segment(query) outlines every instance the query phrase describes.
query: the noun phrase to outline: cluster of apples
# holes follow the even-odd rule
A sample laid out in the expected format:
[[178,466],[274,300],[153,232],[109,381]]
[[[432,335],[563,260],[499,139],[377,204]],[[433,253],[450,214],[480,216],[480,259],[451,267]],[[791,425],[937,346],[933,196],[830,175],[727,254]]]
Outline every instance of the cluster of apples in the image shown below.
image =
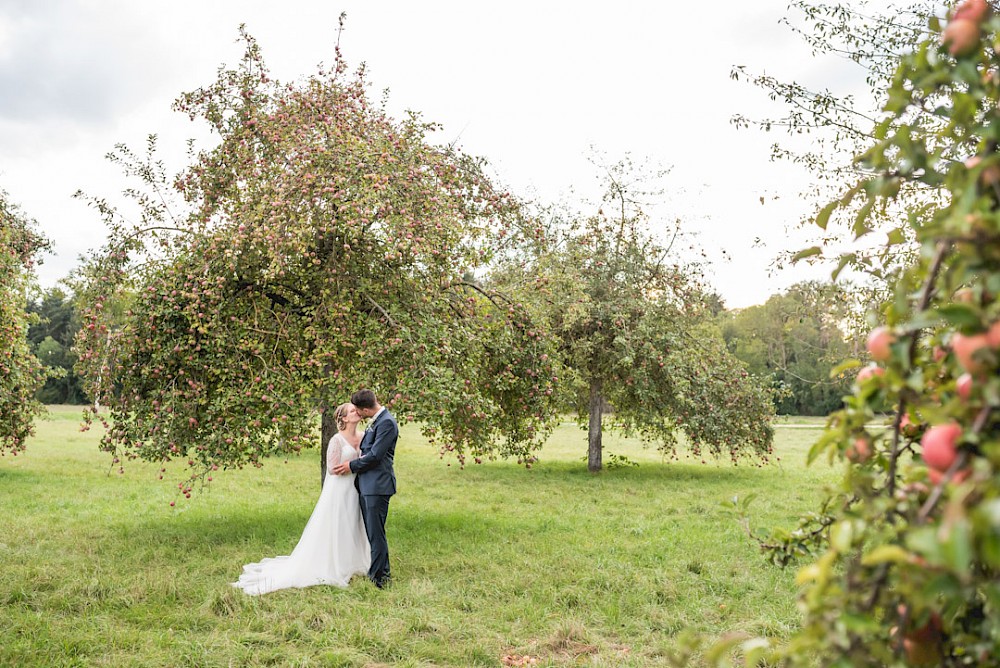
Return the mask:
[[[968,400],[976,382],[995,365],[1000,347],[1000,321],[997,321],[986,332],[970,335],[954,334],[951,340],[951,347],[959,363],[965,371],[956,381],[956,393],[964,400]],[[957,460],[963,429],[956,421],[929,427],[921,437],[922,455],[928,467],[928,478],[934,484],[939,484]],[[892,345],[898,340],[888,327],[878,327],[871,332],[867,341],[867,348],[873,360],[880,362],[887,362],[892,354]],[[866,436],[861,436],[849,445],[845,453],[851,461],[860,462],[868,459],[872,452],[872,444]],[[952,482],[962,482],[971,473],[967,467],[953,473]],[[867,377],[883,369],[874,365],[861,370],[869,370]],[[909,416],[904,416],[904,430],[909,424]],[[862,381],[862,372],[857,378]]]
[[968,56],[976,52],[981,42],[982,24],[990,16],[991,8],[986,0],[966,0],[958,5],[942,34],[942,42],[952,56],[959,58]]
[[876,362],[860,369],[855,379],[859,384],[863,383],[873,376],[881,376],[886,371],[876,363],[889,361],[892,353],[891,347],[897,339],[887,327],[878,327],[870,333],[867,343],[867,347],[872,359]]

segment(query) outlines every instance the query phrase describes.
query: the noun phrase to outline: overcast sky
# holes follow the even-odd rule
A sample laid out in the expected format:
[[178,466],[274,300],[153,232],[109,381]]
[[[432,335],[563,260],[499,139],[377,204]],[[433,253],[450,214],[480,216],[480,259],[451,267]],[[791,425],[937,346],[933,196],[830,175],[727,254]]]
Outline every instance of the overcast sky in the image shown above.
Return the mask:
[[156,133],[173,172],[181,169],[185,139],[202,135],[202,129],[169,109],[177,94],[212,82],[220,64],[236,64],[242,52],[236,40],[241,22],[257,38],[275,77],[287,81],[311,74],[320,62],[332,63],[340,11],[349,15],[340,46],[351,65],[366,61],[374,88],[388,90],[392,110],[414,109],[445,125],[438,141],[457,141],[467,152],[488,157],[499,180],[518,193],[549,201],[564,199],[571,187],[583,194],[594,193],[597,175],[586,159],[592,146],[614,160],[625,154],[669,168],[667,204],[657,212],[665,218],[680,217],[713,259],[711,281],[731,308],[756,304],[801,278],[827,275],[801,268],[770,275],[774,255],[804,243],[793,226],[812,206],[799,197],[807,177],[790,166],[769,162],[769,145],[777,137],[730,126],[734,113],[761,117],[779,111],[761,91],[728,77],[734,64],[845,93],[864,84],[862,74],[842,61],[817,61],[779,19],[787,12],[787,0],[718,0],[708,3],[511,0],[502,3],[333,0],[0,0],[0,185],[56,244],[38,272],[42,285],[51,286],[75,266],[79,255],[102,244],[105,230],[96,214],[70,195],[78,189],[114,200],[127,184],[104,156],[119,141],[140,148],[148,133]]

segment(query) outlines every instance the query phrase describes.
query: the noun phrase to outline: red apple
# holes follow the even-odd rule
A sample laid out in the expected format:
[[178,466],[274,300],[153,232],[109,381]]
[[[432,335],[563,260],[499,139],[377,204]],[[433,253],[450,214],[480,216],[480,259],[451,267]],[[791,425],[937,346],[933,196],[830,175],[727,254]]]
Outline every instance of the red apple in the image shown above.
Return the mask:
[[962,427],[956,423],[952,422],[931,427],[924,435],[921,440],[923,452],[923,458],[929,467],[941,471],[946,471],[954,462],[958,455],[956,445],[962,433]]
[[914,438],[919,434],[922,427],[921,423],[914,422],[909,413],[905,413],[900,422],[900,430],[907,438]]
[[891,356],[891,345],[895,342],[896,338],[887,327],[878,327],[871,332],[867,341],[867,348],[873,359],[880,362],[886,362]]
[[973,377],[968,372],[960,376],[956,381],[956,392],[960,398],[967,401],[971,395],[973,387]]
[[860,369],[856,377],[856,381],[860,384],[875,376],[880,376],[884,375],[885,371],[884,369],[875,365],[869,365]]
[[991,8],[986,0],[966,0],[958,5],[953,14],[952,20],[969,20],[981,24],[988,16]]
[[868,438],[862,436],[857,438],[850,444],[846,447],[845,454],[848,460],[855,463],[862,463],[868,460],[872,454],[872,445]]
[[986,333],[987,341],[990,346],[995,349],[1000,349],[1000,321],[996,321],[990,325]]
[[980,43],[980,27],[978,23],[966,18],[958,18],[949,22],[942,34],[942,43],[953,57],[966,57],[976,51]]
[[960,333],[956,333],[952,338],[952,347],[961,365],[968,371],[974,374],[983,371],[986,366],[982,360],[977,358],[977,354],[981,349],[988,348],[990,344],[987,334],[964,335]]
[[[931,483],[938,486],[944,479],[946,473],[932,468],[928,470],[928,478]],[[955,472],[951,479],[952,483],[957,484],[961,483],[971,475],[971,470],[966,467]]]

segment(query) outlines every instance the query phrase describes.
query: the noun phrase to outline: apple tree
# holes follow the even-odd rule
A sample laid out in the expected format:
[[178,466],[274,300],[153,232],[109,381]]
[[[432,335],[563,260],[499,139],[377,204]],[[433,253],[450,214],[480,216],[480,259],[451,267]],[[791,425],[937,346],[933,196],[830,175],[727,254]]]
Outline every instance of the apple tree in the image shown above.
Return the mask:
[[650,192],[651,180],[625,160],[607,169],[604,198],[593,215],[552,214],[551,244],[524,258],[520,272],[496,278],[505,289],[518,290],[536,306],[548,334],[557,342],[560,364],[567,370],[561,402],[575,412],[588,430],[588,469],[593,472],[602,469],[604,414],[610,406],[610,425],[625,434],[637,434],[673,455],[683,441],[695,455],[728,456],[735,460],[745,457],[766,461],[771,455],[773,405],[769,391],[748,374],[743,364],[729,353],[712,316],[713,297],[703,284],[697,263],[679,260],[676,229],[669,238],[656,237],[642,202],[658,194]]
[[26,440],[32,433],[34,418],[43,407],[35,398],[35,393],[45,380],[46,374],[41,363],[31,352],[27,336],[30,320],[27,310],[28,290],[37,256],[48,246],[48,242],[34,230],[36,224],[11,202],[6,192],[0,190],[0,455],[9,452],[16,454],[24,449]]
[[[874,364],[861,369],[843,409],[830,415],[828,429],[810,451],[810,459],[826,458],[845,463],[844,481],[795,531],[758,536],[776,563],[809,562],[798,571],[804,624],[784,645],[754,639],[741,644],[749,664],[762,660],[789,665],[895,666],[1000,666],[1000,263],[1000,86],[999,19],[984,0],[966,0],[952,9],[945,21],[930,19],[930,36],[916,41],[895,72],[871,146],[858,158],[866,173],[838,202],[837,207],[861,201],[861,211],[878,211],[900,195],[903,182],[940,189],[948,195],[943,205],[908,221],[921,250],[895,283],[893,298],[874,317],[867,347]],[[933,131],[912,121],[928,113],[939,117]],[[887,420],[873,410],[883,402],[895,407]],[[859,220],[859,234],[868,231],[863,215]]]
[[507,456],[528,460],[549,429],[554,410],[550,397],[556,376],[549,348],[521,304],[480,286],[472,277],[537,233],[523,218],[520,202],[491,182],[482,161],[428,139],[436,127],[412,112],[400,121],[371,100],[364,70],[350,72],[338,51],[335,66],[290,85],[271,78],[254,40],[243,32],[246,50],[239,67],[221,70],[216,82],[179,97],[175,109],[209,125],[219,143],[191,154],[189,167],[172,180],[155,156],[153,138],[145,155],[121,146],[111,157],[141,184],[130,191],[134,213],[93,198],[109,229],[109,242],[80,272],[81,329],[77,344],[87,392],[109,412],[102,446],[120,463],[129,458],[188,461],[192,477],[178,486],[186,495],[216,468],[262,465],[267,456],[297,452],[313,441],[318,411],[323,413],[321,462],[334,427],[329,410],[361,386],[369,386],[404,420],[417,420],[442,451],[459,459]]

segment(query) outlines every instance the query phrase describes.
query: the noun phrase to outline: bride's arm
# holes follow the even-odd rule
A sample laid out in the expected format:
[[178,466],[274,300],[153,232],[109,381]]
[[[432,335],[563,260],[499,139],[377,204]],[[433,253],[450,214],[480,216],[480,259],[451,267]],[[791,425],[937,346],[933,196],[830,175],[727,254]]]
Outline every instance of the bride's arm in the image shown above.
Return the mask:
[[328,445],[327,458],[327,469],[330,474],[334,474],[333,468],[341,463],[341,459],[342,447],[337,437],[336,433],[331,439]]

